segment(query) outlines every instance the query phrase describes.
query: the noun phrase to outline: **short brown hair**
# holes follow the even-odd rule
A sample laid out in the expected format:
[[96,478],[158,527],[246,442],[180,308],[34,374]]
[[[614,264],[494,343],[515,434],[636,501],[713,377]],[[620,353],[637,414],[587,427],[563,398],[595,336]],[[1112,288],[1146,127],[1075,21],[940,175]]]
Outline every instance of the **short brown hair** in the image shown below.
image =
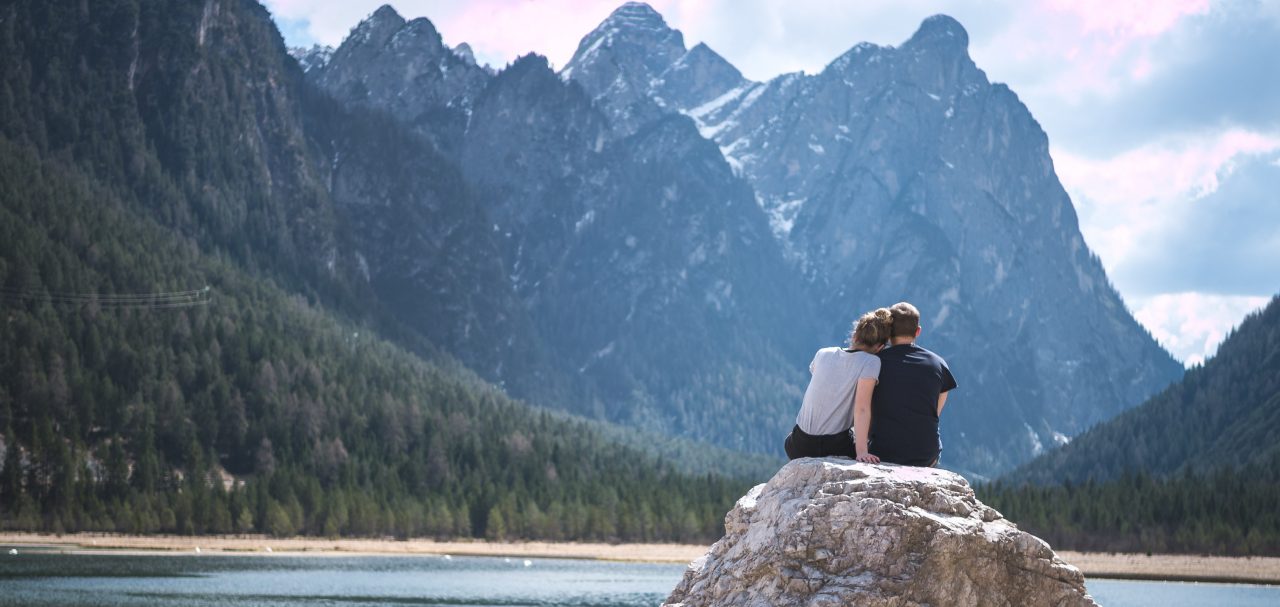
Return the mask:
[[892,318],[892,337],[915,337],[920,325],[920,314],[916,307],[907,302],[899,302],[889,308]]
[[890,309],[880,308],[863,315],[855,322],[851,334],[851,345],[862,344],[866,346],[873,346],[883,344],[888,341],[890,335],[891,317]]

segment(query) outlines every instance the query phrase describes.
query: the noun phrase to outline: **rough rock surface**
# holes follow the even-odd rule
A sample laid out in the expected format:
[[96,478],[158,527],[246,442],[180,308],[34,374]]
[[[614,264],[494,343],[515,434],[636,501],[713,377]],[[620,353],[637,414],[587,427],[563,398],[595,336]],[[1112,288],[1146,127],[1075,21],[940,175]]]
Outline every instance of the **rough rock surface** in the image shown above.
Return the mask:
[[726,517],[726,535],[691,565],[665,604],[669,606],[780,605],[830,606],[851,605],[906,607],[920,605],[1065,606],[1094,605],[1079,570],[1058,558],[1045,542],[1019,529],[995,510],[982,504],[962,476],[942,470],[858,463],[833,458],[796,460],[783,467],[769,482],[755,487],[739,500]]

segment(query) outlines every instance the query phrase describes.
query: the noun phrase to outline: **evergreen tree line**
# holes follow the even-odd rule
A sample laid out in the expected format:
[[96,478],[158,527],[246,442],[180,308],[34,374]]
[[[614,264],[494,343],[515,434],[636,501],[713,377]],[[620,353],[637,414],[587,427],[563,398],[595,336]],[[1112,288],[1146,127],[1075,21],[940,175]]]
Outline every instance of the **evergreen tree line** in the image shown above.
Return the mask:
[[[625,541],[705,542],[720,536],[723,514],[751,483],[723,477],[682,473],[635,448],[620,446],[593,424],[519,404],[446,358],[432,363],[332,315],[307,297],[289,293],[142,216],[77,168],[0,137],[0,408],[0,527],[57,532],[88,531],[464,537]],[[174,308],[103,305],[111,294],[179,291],[210,285],[209,304]]]
[[1109,481],[1047,486],[994,483],[976,487],[981,500],[1000,511],[1022,529],[1047,540],[1055,549],[1118,552],[1174,553],[1280,556],[1280,460],[1269,464],[1242,468],[1226,467],[1210,473],[1185,472],[1172,477],[1154,477],[1144,473],[1127,473]]

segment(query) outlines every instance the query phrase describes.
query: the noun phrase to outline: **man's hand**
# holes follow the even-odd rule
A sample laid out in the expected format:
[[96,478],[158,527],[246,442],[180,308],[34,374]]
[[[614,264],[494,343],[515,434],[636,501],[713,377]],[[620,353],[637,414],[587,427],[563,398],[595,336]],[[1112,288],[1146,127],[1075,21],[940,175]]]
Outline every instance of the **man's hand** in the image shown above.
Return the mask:
[[881,460],[876,456],[872,454],[868,453],[859,454],[856,458],[856,461],[866,463],[878,464]]

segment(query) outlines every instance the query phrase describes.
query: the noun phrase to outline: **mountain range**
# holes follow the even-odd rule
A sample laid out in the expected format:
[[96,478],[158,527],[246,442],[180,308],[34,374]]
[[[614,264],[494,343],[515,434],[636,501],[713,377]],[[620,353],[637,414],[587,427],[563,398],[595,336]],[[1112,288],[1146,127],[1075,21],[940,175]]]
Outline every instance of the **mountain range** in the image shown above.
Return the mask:
[[0,528],[49,532],[216,533],[709,541],[719,534],[723,513],[751,480],[773,471],[777,462],[531,407],[468,369],[510,379],[506,390],[555,394],[557,377],[540,353],[538,333],[516,298],[487,215],[453,159],[381,111],[341,104],[306,80],[264,7],[252,1],[165,2],[115,1],[0,4]]
[[[424,321],[408,307],[397,308],[403,322],[439,327],[432,339],[516,395],[586,415],[750,451],[775,452],[796,408],[811,351],[845,340],[850,321],[863,311],[908,299],[923,312],[923,344],[948,358],[960,384],[943,418],[944,465],[982,476],[1009,469],[1146,399],[1182,374],[1182,369],[1134,320],[1080,233],[1074,208],[1054,173],[1048,138],[1013,91],[989,80],[968,55],[968,33],[951,17],[933,16],[898,48],[859,43],[815,74],[793,73],[754,83],[704,43],[690,47],[648,4],[625,3],[586,36],[560,72],[534,54],[496,71],[475,64],[468,48],[450,48],[427,19],[406,20],[385,5],[356,26],[337,49],[294,50],[310,81],[348,108],[374,108],[402,125],[458,170],[506,277],[486,300],[490,314],[528,328],[517,357],[485,350],[492,338],[438,334],[455,320]],[[405,283],[406,271],[388,272],[385,260],[415,257],[381,236],[355,250],[391,293]],[[520,385],[535,360],[538,386]]]
[[[866,310],[909,299],[923,311],[924,345],[947,357],[960,384],[943,417],[944,465],[981,477],[1002,473],[1137,404],[1181,375],[1181,367],[1134,321],[1080,234],[1074,211],[1053,170],[1046,136],[1008,87],[990,82],[967,54],[967,32],[949,16],[931,17],[899,48],[857,44],[821,71],[752,82],[704,43],[692,45],[647,4],[625,3],[584,38],[563,70],[531,53],[498,70],[478,65],[466,45],[448,46],[432,23],[383,6],[357,25],[338,48],[287,51],[265,8],[250,0],[151,4],[120,2],[11,4],[0,9],[0,135],[4,138],[10,223],[0,278],[12,320],[4,351],[0,430],[27,455],[62,438],[86,462],[102,461],[115,444],[136,464],[155,447],[165,470],[200,461],[242,478],[278,464],[300,477],[328,466],[340,438],[362,462],[409,461],[413,440],[388,439],[388,453],[367,446],[416,408],[403,402],[411,371],[340,373],[353,359],[307,350],[340,380],[314,383],[286,342],[336,344],[292,313],[255,314],[252,307],[290,300],[370,339],[387,340],[403,353],[531,404],[602,422],[587,441],[638,454],[677,450],[736,473],[774,459],[798,406],[814,350],[846,340],[850,321]],[[65,300],[187,289],[213,282],[236,315],[184,321],[100,320],[65,312]],[[468,493],[472,530],[482,534],[492,495]],[[439,414],[410,423],[409,437],[436,436]],[[56,476],[44,469],[19,485],[45,487]],[[371,395],[366,418],[351,395]]]
[[1184,378],[1138,406],[1085,431],[1066,446],[1047,452],[979,489],[982,499],[1018,521],[1018,525],[1061,548],[1086,551],[1252,555],[1280,555],[1280,338],[1280,297],[1275,298],[1263,309],[1248,316],[1223,341],[1214,357],[1188,370]]
[[1071,444],[1041,456],[1011,472],[1006,480],[1011,483],[1027,482],[1039,485],[1113,480],[1125,474],[1143,474],[1165,478],[1183,474],[1201,475],[1231,469],[1279,470],[1280,456],[1280,296],[1261,310],[1250,315],[1224,339],[1215,356],[1188,371],[1184,378],[1141,405],[1083,433]]

